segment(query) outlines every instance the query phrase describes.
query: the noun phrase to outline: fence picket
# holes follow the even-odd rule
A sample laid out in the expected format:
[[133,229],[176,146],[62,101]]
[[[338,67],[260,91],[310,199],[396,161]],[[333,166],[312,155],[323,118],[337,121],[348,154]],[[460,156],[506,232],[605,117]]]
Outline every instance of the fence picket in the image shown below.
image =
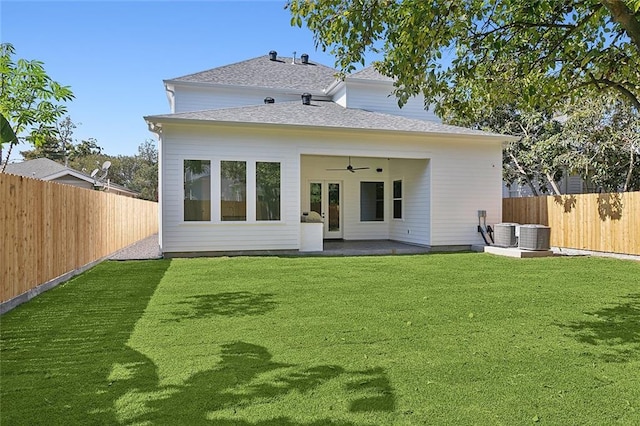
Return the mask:
[[625,193],[588,194],[538,197],[508,198],[503,199],[503,222],[528,223],[537,223],[551,226],[551,246],[606,252],[640,255],[640,192],[627,192]]
[[4,302],[24,293],[37,286],[106,256],[139,240],[158,232],[158,207],[157,203],[45,181],[0,173],[0,230],[2,241],[0,256],[0,301]]

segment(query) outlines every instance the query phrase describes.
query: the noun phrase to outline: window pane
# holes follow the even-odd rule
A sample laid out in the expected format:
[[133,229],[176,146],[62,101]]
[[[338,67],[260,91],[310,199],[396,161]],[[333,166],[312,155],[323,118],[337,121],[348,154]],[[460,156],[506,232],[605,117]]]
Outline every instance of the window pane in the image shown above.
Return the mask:
[[402,198],[402,180],[395,180],[397,181],[393,181],[393,198],[395,199]]
[[322,198],[322,183],[310,183],[310,210],[322,215],[322,208],[321,204]]
[[336,183],[328,183],[328,199],[329,203],[328,208],[329,208],[328,219],[328,231],[340,231],[340,184]]
[[393,218],[396,219],[402,219],[402,200],[398,199],[400,200],[394,200],[393,203]]
[[402,219],[402,180],[394,180],[393,183],[393,219]]
[[384,182],[361,182],[361,221],[384,221]]
[[210,160],[184,160],[184,221],[211,221],[211,197]]
[[221,161],[221,221],[246,221],[246,162],[242,161]]
[[280,163],[276,162],[256,162],[256,220],[280,220],[280,206],[281,176]]

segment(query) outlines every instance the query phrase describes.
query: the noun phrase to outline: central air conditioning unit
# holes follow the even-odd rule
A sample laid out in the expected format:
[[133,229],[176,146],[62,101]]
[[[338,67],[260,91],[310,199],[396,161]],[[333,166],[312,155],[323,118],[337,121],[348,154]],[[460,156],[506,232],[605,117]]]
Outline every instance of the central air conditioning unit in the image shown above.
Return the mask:
[[538,251],[550,249],[550,227],[542,225],[529,224],[525,225],[521,225],[519,229],[518,248],[526,250],[533,250]]
[[515,223],[499,223],[494,226],[494,231],[495,245],[501,247],[517,247],[516,228],[520,225]]

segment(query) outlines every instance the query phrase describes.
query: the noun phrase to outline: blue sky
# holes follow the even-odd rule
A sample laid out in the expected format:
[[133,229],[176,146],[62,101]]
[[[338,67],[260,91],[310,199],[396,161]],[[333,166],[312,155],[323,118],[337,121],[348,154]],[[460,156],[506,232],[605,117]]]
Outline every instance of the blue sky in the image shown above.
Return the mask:
[[69,114],[75,123],[80,123],[73,136],[79,141],[93,136],[109,155],[133,155],[142,141],[153,137],[141,116],[170,112],[162,81],[171,78],[267,54],[271,50],[276,50],[282,56],[291,56],[293,51],[309,54],[312,60],[331,66],[335,64],[331,55],[315,51],[312,33],[304,28],[291,27],[289,11],[284,9],[285,0],[271,1],[90,1],[0,1],[0,34],[2,42],[13,43],[17,58],[42,60],[50,77],[62,84],[71,86],[76,98],[67,104]]

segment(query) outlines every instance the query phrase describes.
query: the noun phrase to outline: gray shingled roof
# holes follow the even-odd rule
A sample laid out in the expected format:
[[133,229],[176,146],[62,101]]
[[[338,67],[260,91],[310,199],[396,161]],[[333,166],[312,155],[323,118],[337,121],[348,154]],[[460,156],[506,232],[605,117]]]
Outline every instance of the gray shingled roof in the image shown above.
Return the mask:
[[346,78],[353,78],[370,80],[385,81],[393,82],[394,80],[391,78],[383,75],[379,72],[372,66],[370,66],[351,74]]
[[[54,161],[47,158],[38,158],[17,163],[11,163],[7,164],[5,172],[10,174],[44,180],[53,175],[64,172],[80,179],[86,180],[87,182],[94,183],[94,178],[84,173],[62,165]],[[123,186],[113,183],[109,183],[109,186],[121,191],[128,192],[134,194],[140,194],[137,192],[129,189]],[[97,182],[97,186],[107,186],[102,182]]]
[[271,61],[267,55],[172,79],[167,81],[176,82],[211,83],[218,84],[295,90],[304,91],[321,92],[335,80],[336,70],[327,66],[310,61],[306,64],[301,64],[300,59],[296,58],[296,65],[292,64],[292,58],[278,57],[278,61]]
[[313,101],[311,105],[306,106],[299,102],[288,102],[233,108],[188,112],[162,115],[148,116],[144,119],[153,123],[161,123],[181,121],[202,121],[265,124],[296,126],[375,130],[464,135],[504,137],[501,135],[460,127],[420,120],[407,118],[399,116],[343,107],[333,102],[325,101]]
[[[70,171],[72,170],[54,161],[47,158],[40,158],[36,159],[30,160],[19,163],[11,163],[6,165],[6,173],[39,179],[43,179],[54,174],[64,171]],[[87,180],[91,180],[91,178],[87,176]],[[80,174],[80,172],[75,172]]]

